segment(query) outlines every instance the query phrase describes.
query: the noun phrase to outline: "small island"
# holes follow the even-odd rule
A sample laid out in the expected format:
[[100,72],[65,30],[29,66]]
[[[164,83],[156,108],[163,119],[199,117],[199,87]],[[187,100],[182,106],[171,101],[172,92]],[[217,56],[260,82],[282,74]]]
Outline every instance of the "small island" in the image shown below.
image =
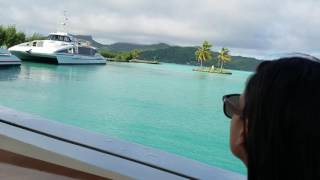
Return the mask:
[[155,60],[149,60],[133,59],[129,60],[123,59],[107,58],[104,58],[108,61],[117,62],[133,63],[137,63],[152,64],[160,64],[160,62]]
[[214,68],[205,67],[201,68],[197,68],[193,69],[193,71],[204,72],[211,73],[226,74],[231,75],[232,73],[228,71],[223,70],[221,71],[220,69]]
[[138,59],[141,53],[141,51],[137,49],[135,49],[129,52],[112,52],[104,50],[102,50],[100,51],[101,55],[105,57],[107,59],[105,60],[116,62],[124,62],[137,63],[154,64],[160,64],[160,62],[156,60],[144,60]]
[[217,57],[218,63],[218,67],[220,68],[215,68],[214,66],[210,67],[203,67],[202,65],[203,63],[201,62],[209,60],[213,58],[213,54],[210,49],[212,46],[208,41],[204,41],[201,47],[198,48],[195,53],[196,58],[200,64],[200,68],[196,68],[192,70],[194,71],[211,73],[226,74],[231,75],[232,73],[223,69],[223,65],[227,62],[231,61],[231,57],[229,53],[230,52],[229,49],[225,48],[222,48]]
[[155,60],[150,60],[152,61],[146,60],[132,59],[133,60],[129,60],[129,62],[135,63],[139,63],[154,64],[160,64],[160,62]]

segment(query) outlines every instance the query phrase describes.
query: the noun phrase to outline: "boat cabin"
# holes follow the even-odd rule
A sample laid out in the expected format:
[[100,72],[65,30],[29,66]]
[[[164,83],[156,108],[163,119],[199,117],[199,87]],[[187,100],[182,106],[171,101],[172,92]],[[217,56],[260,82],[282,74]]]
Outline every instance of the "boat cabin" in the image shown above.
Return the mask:
[[52,33],[48,36],[48,40],[60,41],[67,42],[73,42],[73,37],[65,33]]

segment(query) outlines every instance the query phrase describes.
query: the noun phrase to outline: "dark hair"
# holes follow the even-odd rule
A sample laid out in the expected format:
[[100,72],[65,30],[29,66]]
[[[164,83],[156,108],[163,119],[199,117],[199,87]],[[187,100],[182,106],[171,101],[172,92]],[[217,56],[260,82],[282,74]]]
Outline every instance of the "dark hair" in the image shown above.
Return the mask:
[[245,104],[243,112],[243,118],[247,128],[246,137],[246,146],[248,158],[248,180],[307,179],[320,179],[320,61],[316,62],[315,58],[311,59],[304,57],[289,57],[271,61],[265,61],[259,65],[256,72],[248,81],[245,91]]

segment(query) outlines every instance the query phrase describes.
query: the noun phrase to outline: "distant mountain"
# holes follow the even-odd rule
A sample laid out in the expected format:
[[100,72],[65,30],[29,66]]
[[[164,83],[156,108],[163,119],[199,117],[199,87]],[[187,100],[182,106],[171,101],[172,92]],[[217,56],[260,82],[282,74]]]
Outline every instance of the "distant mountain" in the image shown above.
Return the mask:
[[100,49],[100,48],[115,52],[124,52],[131,51],[135,49],[138,49],[142,51],[153,50],[162,49],[170,47],[170,45],[164,43],[152,44],[148,45],[142,44],[126,43],[122,42],[111,44],[110,45],[102,44],[94,40],[91,35],[72,35],[75,37],[82,40],[89,41],[91,44],[93,46]]
[[[146,60],[151,60],[155,59],[161,62],[182,64],[199,65],[195,57],[195,52],[198,47],[189,47],[171,46],[167,44],[163,43],[153,44],[148,45],[144,44],[124,43],[117,43],[106,45],[100,43],[94,40],[91,35],[75,35],[76,38],[82,39],[91,42],[92,45],[100,49],[106,50],[112,52],[126,52],[131,51],[135,49],[138,49],[142,51],[140,58]],[[242,70],[247,71],[254,71],[258,64],[260,64],[262,61],[255,58],[238,56],[232,56],[231,62],[226,63],[224,67],[228,69]],[[217,59],[218,53],[213,51],[213,59],[204,63],[205,66],[217,65]]]
[[228,69],[240,70],[247,71],[255,71],[256,67],[262,62],[263,62],[263,60],[259,60],[255,58],[248,57],[236,56],[232,56],[232,58],[231,62],[226,63],[224,67]]
[[111,51],[118,52],[122,52],[131,51],[135,49],[138,49],[142,51],[155,50],[160,49],[164,49],[170,47],[168,44],[162,43],[147,45],[142,44],[124,43],[116,43],[109,45],[105,45],[101,48],[106,49],[107,49]]
[[186,47],[172,46],[164,49],[160,49],[148,51],[143,51],[140,57],[142,59],[148,60],[153,59],[160,60],[158,61],[170,63],[185,64],[195,64],[197,63],[195,57],[195,52],[197,48],[195,47]]
[[91,35],[72,35],[78,39],[85,40],[85,41],[89,41],[91,44],[93,46],[97,48],[100,48],[104,46],[104,45],[94,40]]
[[[155,59],[161,62],[173,63],[180,64],[199,65],[199,63],[196,59],[195,56],[195,52],[197,49],[197,47],[182,47],[175,46],[164,49],[160,49],[151,51],[143,51],[140,57],[141,59],[148,60]],[[262,61],[254,58],[238,56],[232,56],[232,60],[224,65],[225,68],[229,69],[240,70],[249,71],[253,71],[256,69],[257,65],[261,63]],[[218,63],[217,59],[218,53],[216,52],[212,52],[213,54],[213,59],[205,62],[202,64],[205,66],[212,66],[212,65],[216,66]]]

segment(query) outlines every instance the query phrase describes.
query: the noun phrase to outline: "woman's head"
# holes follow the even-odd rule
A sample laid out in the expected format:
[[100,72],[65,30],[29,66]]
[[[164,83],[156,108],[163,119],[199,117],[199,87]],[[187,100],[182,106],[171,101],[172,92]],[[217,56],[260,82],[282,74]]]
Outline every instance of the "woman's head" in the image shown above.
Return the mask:
[[231,127],[231,148],[234,154],[244,161],[247,165],[249,179],[281,179],[291,177],[298,179],[302,179],[320,177],[320,80],[320,61],[304,57],[290,57],[272,61],[266,61],[260,64],[255,74],[249,79],[239,107],[242,113],[234,113],[232,123],[238,125],[235,127]]

